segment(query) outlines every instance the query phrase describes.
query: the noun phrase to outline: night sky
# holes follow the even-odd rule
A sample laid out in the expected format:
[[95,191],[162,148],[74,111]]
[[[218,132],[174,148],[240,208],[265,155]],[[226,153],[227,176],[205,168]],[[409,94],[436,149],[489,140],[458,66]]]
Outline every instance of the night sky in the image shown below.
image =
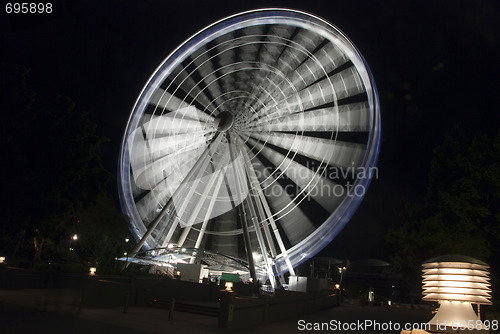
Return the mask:
[[446,132],[458,127],[468,136],[483,133],[494,134],[499,128],[499,28],[500,7],[498,1],[335,1],[252,1],[250,5],[239,4],[235,1],[82,1],[59,1],[54,2],[54,14],[50,16],[6,16],[3,3],[0,19],[2,26],[0,58],[2,62],[20,64],[31,68],[31,83],[34,90],[50,92],[71,97],[79,109],[88,112],[92,120],[98,124],[98,133],[111,139],[104,151],[103,162],[111,172],[116,173],[121,138],[132,108],[143,86],[156,68],[171,51],[186,39],[214,21],[245,10],[267,7],[286,7],[311,12],[333,23],[351,39],[364,56],[372,71],[378,87],[382,113],[382,139],[378,179],[374,180],[365,199],[349,224],[323,253],[339,258],[388,257],[383,236],[388,227],[398,226],[404,203],[422,201],[426,191],[428,172],[433,149],[442,142]]

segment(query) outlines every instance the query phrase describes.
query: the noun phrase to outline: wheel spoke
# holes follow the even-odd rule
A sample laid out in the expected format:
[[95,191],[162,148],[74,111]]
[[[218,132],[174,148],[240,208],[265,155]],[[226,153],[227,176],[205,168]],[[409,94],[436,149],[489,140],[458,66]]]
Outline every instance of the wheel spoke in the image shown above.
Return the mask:
[[[178,251],[178,260],[227,269],[230,261],[235,271],[262,281],[269,279],[275,288],[274,276],[289,272],[294,276],[296,266],[315,254],[338,234],[357,208],[364,194],[351,194],[353,187],[367,188],[373,173],[361,174],[376,164],[380,137],[380,119],[377,93],[371,74],[361,55],[343,33],[322,19],[299,11],[274,9],[253,11],[227,18],[207,28],[176,49],[159,67],[143,89],[128,123],[120,157],[120,193],[123,207],[138,241],[133,253],[159,247],[156,260],[162,262],[171,247]],[[216,259],[206,254],[221,254]]]

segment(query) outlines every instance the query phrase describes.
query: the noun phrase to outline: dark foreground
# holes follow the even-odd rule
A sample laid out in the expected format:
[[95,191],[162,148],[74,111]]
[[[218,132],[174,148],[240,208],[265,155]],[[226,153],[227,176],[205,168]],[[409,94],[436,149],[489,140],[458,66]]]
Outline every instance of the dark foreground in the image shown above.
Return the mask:
[[[79,311],[79,290],[22,289],[22,290],[0,290],[0,333],[69,333],[73,334],[104,333],[108,334],[117,333],[123,334],[142,333],[222,333],[217,328],[217,318],[213,317],[175,311],[170,322],[168,318],[168,310],[148,307],[129,307],[124,314],[124,308],[83,308]],[[429,310],[414,310],[406,309],[343,305],[299,317],[294,317],[284,321],[257,326],[237,331],[237,333],[335,333],[399,333],[405,324],[424,323],[430,320],[431,316]]]

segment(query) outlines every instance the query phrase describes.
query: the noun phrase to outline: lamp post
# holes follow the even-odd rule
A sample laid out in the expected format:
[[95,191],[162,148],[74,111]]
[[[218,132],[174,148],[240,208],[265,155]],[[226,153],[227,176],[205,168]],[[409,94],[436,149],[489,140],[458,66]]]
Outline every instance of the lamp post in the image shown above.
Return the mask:
[[488,265],[480,260],[460,255],[446,255],[431,259],[423,263],[423,301],[438,301],[440,305],[438,311],[429,323],[432,330],[448,333],[473,332],[478,333],[489,332],[473,309],[472,304],[482,305],[491,305],[491,293],[489,279]]
[[342,287],[343,279],[344,272],[345,272],[347,268],[344,265],[343,267],[339,267],[340,279],[339,283],[340,287]]
[[75,234],[70,238],[69,249],[71,251],[75,250],[70,246],[72,246],[72,242],[75,241],[79,240],[78,239],[78,235],[76,234]]

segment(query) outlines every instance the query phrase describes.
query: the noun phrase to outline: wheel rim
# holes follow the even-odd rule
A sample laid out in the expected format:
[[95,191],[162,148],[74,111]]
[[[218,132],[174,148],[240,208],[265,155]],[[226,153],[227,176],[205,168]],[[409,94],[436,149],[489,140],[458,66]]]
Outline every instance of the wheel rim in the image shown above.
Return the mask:
[[[253,262],[262,276],[272,276],[288,271],[315,254],[331,241],[347,223],[359,205],[374,173],[379,148],[380,116],[376,87],[367,65],[352,43],[336,28],[318,17],[298,11],[271,9],[242,13],[217,22],[190,38],[165,59],[148,81],[138,99],[128,122],[121,149],[119,187],[122,207],[136,240],[145,239],[144,249],[173,246],[201,248]],[[143,238],[155,218],[159,222],[147,238]]]

